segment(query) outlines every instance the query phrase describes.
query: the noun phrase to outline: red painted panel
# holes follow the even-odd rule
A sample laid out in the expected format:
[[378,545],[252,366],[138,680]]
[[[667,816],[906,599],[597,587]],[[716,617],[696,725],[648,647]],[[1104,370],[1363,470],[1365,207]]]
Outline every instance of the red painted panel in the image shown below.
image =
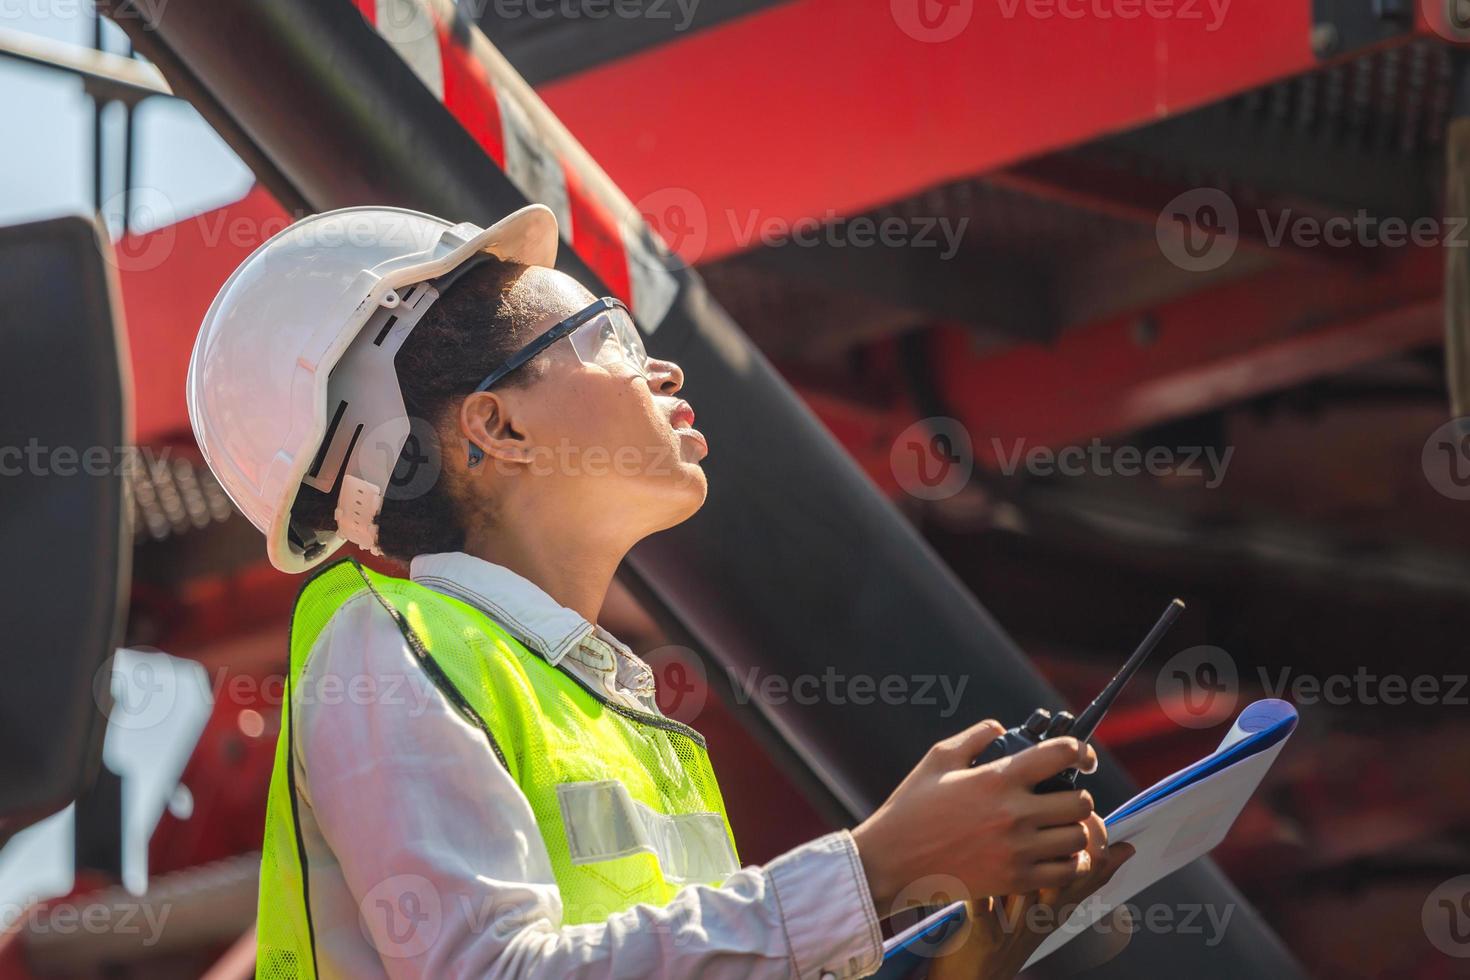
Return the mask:
[[583,186],[577,173],[573,168],[563,165],[571,214],[572,240],[577,253],[607,286],[614,296],[633,306],[631,278],[628,267],[628,257],[618,225],[598,199]]
[[443,103],[488,155],[503,169],[505,165],[505,152],[501,118],[492,83],[484,66],[461,45],[455,42],[444,25],[439,25],[438,34],[443,76]]
[[[1197,106],[1310,67],[1308,0],[1232,0],[1217,21],[1207,0],[959,0],[948,9],[969,14],[963,29],[947,41],[924,40],[915,7],[934,0],[805,0],[778,6],[545,86],[539,94],[633,201],[671,186],[688,190],[701,203],[708,228],[707,261],[749,245],[752,225],[865,209],[947,180],[964,177]],[[1134,8],[1178,11],[1172,17],[1123,16]]]
[[968,333],[958,327],[940,334],[932,362],[941,396],[976,437],[976,457],[994,463],[997,445],[1011,456],[1017,438],[1042,446],[1113,434],[1204,411],[1442,339],[1441,252],[1417,248],[1384,273],[1374,276],[1285,268],[1191,295],[1158,308],[1154,339],[1143,344],[1134,337],[1134,321],[1124,316],[1070,330],[1050,345],[1022,344],[982,358],[972,352]]
[[115,252],[131,353],[136,433],[139,445],[163,444],[178,436],[190,438],[184,393],[188,362],[200,324],[221,285],[256,246],[288,225],[291,218],[265,190],[257,186],[239,201],[144,234],[126,236],[116,244]]

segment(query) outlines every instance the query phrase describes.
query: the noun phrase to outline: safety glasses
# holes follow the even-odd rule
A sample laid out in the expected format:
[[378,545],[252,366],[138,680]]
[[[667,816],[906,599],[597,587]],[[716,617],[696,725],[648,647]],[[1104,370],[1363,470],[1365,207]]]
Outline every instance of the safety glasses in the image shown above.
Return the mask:
[[[569,338],[578,357],[584,364],[594,364],[611,369],[623,366],[646,379],[648,357],[640,335],[626,306],[617,298],[603,297],[576,313],[556,323],[540,334],[478,384],[474,392],[486,391],[563,338]],[[483,451],[472,443],[469,448],[469,465],[476,466],[483,460]]]

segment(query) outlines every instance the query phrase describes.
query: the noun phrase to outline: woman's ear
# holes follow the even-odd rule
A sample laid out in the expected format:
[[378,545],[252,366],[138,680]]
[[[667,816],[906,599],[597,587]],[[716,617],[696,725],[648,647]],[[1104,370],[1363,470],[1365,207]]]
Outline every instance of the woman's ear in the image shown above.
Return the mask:
[[496,392],[487,391],[472,394],[465,398],[461,405],[459,420],[460,433],[467,440],[472,465],[479,465],[485,457],[493,460],[496,464],[514,466],[531,463],[533,446],[515,413],[514,400]]

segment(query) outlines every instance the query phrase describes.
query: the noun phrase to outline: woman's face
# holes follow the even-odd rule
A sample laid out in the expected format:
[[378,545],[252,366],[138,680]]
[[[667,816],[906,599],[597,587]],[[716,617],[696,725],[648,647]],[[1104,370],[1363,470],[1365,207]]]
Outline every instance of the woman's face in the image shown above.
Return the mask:
[[[571,520],[577,516],[616,521],[639,537],[678,524],[699,509],[708,488],[700,462],[709,451],[703,435],[694,428],[694,410],[678,394],[683,382],[683,371],[674,363],[650,358],[643,378],[632,364],[583,363],[570,339],[561,339],[526,366],[535,371],[526,383],[496,390],[505,427],[519,439],[523,451],[510,459],[488,446],[487,459],[499,472],[515,476],[516,488],[504,487],[512,494],[533,494],[537,506],[555,506]],[[548,269],[530,268],[513,283],[506,300],[522,310],[532,309],[540,321],[522,343],[592,303],[597,298],[570,276]]]

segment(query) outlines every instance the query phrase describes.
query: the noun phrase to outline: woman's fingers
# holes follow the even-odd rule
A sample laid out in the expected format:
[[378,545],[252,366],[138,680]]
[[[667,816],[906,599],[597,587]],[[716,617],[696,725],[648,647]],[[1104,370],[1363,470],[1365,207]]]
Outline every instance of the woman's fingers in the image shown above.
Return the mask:
[[1027,846],[1027,856],[1038,861],[1066,859],[1077,852],[1089,851],[1089,833],[1084,824],[1072,824],[1060,827],[1049,827],[1036,833]]
[[1083,820],[1081,825],[1087,837],[1087,848],[1093,856],[1095,866],[1098,859],[1108,847],[1108,836],[1105,823],[1099,814],[1092,812],[1087,818]]
[[1046,740],[1007,759],[1010,765],[1008,771],[1027,784],[1032,785],[1068,769],[1077,768],[1092,771],[1096,765],[1096,755],[1090,745],[1083,745],[1076,739],[1069,736]]
[[1080,902],[1100,889],[1110,881],[1125,862],[1135,854],[1134,846],[1125,842],[1108,846],[1100,857],[1093,861],[1091,870],[1085,874],[1078,876],[1070,885],[1066,886],[1061,900],[1067,902]]
[[1029,804],[1029,815],[1033,824],[1038,827],[1062,826],[1080,823],[1094,812],[1094,802],[1090,793],[1085,790],[1068,791],[1034,794]]
[[1033,865],[1029,872],[1028,891],[1051,888],[1066,889],[1092,870],[1092,857],[1084,849],[1063,858],[1040,861]]

